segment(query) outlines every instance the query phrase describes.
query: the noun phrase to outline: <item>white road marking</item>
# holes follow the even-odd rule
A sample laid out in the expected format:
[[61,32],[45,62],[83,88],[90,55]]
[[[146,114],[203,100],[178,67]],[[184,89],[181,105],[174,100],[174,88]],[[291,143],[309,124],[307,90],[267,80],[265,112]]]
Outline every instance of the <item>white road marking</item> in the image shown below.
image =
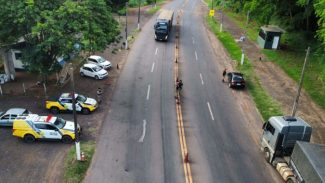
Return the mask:
[[197,52],[195,50],[195,55],[197,61],[198,59]]
[[142,134],[138,141],[139,142],[143,142],[145,136],[146,130],[146,123],[147,123],[145,119],[143,121],[143,129]]
[[210,106],[209,102],[207,102],[208,108],[209,109],[212,120],[214,121],[214,117]]
[[155,64],[154,62],[153,62],[151,70],[151,72],[153,72]]
[[149,100],[150,92],[150,85],[148,85],[147,95],[146,99]]
[[155,53],[156,56],[158,52],[158,48],[156,48]]
[[202,74],[200,72],[201,84],[204,85],[204,80],[203,82]]

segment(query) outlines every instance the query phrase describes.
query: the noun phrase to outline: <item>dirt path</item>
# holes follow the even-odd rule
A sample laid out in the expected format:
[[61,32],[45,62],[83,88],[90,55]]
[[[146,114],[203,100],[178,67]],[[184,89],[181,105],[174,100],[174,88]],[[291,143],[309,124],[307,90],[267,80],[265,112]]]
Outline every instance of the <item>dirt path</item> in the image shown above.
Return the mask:
[[[281,68],[265,58],[261,51],[261,50],[255,42],[248,40],[244,42],[240,43],[246,55],[252,63],[254,67],[255,72],[259,78],[261,83],[263,87],[267,92],[270,95],[281,105],[283,113],[289,116],[292,112],[292,108],[295,96],[297,95],[297,90],[298,84],[289,77]],[[314,102],[312,100],[304,90],[302,90],[296,115],[301,117],[307,121],[313,128],[312,142],[319,143],[325,143],[325,110],[324,110]],[[225,15],[223,15],[223,23],[224,29],[232,34],[235,39],[239,39],[243,32],[232,20]],[[220,15],[218,12],[215,17],[220,21],[221,19]],[[258,60],[261,56],[262,61]]]

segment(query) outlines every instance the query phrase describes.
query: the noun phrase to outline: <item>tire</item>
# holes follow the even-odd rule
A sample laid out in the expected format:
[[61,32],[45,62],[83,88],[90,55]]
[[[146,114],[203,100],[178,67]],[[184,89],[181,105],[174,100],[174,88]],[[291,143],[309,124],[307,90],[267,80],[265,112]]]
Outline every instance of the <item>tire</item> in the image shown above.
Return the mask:
[[28,143],[32,143],[35,142],[35,137],[34,136],[30,134],[26,134],[23,138],[24,142]]
[[270,159],[271,157],[270,152],[268,148],[264,148],[264,157],[267,162],[270,163]]
[[85,76],[83,72],[80,72],[80,74],[83,78]]
[[289,179],[285,182],[288,183],[297,183],[298,182],[296,178],[295,177],[292,177],[288,178]]
[[62,137],[61,141],[66,144],[72,143],[73,141],[73,140],[70,136],[66,135],[62,136]]
[[58,114],[59,113],[59,109],[56,107],[51,107],[50,110],[50,112],[54,114]]
[[98,80],[99,80],[99,78],[96,74],[95,79]]
[[91,111],[87,108],[82,108],[82,112],[81,110],[82,114],[89,114],[90,112]]

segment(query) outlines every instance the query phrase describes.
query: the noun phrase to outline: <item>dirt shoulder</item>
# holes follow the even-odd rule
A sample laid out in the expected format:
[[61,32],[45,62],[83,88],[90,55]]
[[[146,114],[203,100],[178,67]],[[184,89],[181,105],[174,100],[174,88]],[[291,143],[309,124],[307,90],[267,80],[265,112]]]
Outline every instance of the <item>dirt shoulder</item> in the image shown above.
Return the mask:
[[[282,108],[283,114],[288,115],[292,114],[292,108],[294,101],[295,97],[297,94],[298,84],[287,75],[280,67],[269,60],[266,59],[261,50],[258,46],[256,42],[247,40],[241,43],[240,43],[246,55],[252,63],[254,67],[255,72],[259,78],[262,86],[270,96],[280,104]],[[313,133],[311,141],[317,143],[325,143],[325,110],[323,109],[314,102],[304,90],[302,90],[296,115],[301,117],[307,121],[313,128]],[[223,17],[223,25],[224,29],[232,34],[235,39],[239,39],[244,31],[239,28],[231,19],[224,14]],[[221,20],[220,14],[216,13],[216,19]],[[260,56],[263,59],[260,62]]]

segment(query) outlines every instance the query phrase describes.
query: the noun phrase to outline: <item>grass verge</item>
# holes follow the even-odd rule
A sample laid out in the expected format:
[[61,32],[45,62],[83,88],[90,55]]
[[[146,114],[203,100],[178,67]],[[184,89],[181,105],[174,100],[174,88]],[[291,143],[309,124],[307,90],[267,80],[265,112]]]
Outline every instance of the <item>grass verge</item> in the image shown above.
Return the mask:
[[81,152],[85,152],[84,153],[86,157],[86,161],[81,162],[76,160],[76,156],[75,147],[73,145],[69,151],[64,163],[64,170],[65,168],[64,175],[64,182],[67,183],[81,183],[89,166],[93,155],[95,150],[95,142],[93,141],[88,141],[86,142],[81,142]]
[[275,101],[266,92],[262,87],[258,78],[254,72],[253,66],[249,60],[246,57],[243,65],[240,65],[241,55],[241,48],[237,44],[231,34],[225,31],[219,33],[219,23],[213,18],[206,16],[206,21],[211,30],[218,38],[224,46],[228,52],[232,60],[235,60],[237,65],[236,69],[243,73],[247,82],[247,88],[253,99],[255,103],[257,108],[265,121],[271,116],[278,115],[282,115],[281,109],[279,104]]
[[[310,55],[309,55],[304,77],[303,87],[305,90],[313,100],[316,103],[324,109],[325,109],[325,56],[323,51],[318,49],[318,45],[314,43],[309,43],[305,41],[308,41],[298,37],[303,35],[296,35],[289,32],[283,35],[281,39],[281,43],[286,42],[287,45],[291,45],[291,49],[283,50],[263,50],[263,54],[265,55],[267,59],[277,64],[290,77],[298,83],[301,73],[306,52],[303,50],[308,44],[312,45]],[[258,33],[260,26],[255,21],[250,21],[248,25],[246,23],[246,16],[243,14],[237,14],[227,10],[223,10],[240,28],[245,33],[248,38],[253,41],[257,39]],[[293,42],[289,42],[284,40],[291,38],[289,37],[294,37]],[[296,44],[294,42],[300,39],[300,42]]]

